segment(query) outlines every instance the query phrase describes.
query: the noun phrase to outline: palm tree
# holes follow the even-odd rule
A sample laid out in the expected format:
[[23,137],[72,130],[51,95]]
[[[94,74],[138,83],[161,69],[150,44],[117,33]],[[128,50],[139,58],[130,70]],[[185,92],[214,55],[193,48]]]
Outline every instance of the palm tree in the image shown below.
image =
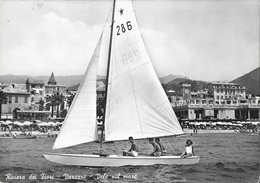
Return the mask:
[[45,103],[43,99],[40,99],[39,104],[39,111],[43,111],[44,109],[44,105]]
[[53,117],[55,102],[53,96],[47,96],[46,99],[47,103],[46,101],[46,107],[48,111],[51,105],[52,108],[51,115],[51,117]]
[[60,115],[59,112],[59,108],[60,104],[63,104],[65,99],[64,95],[58,92],[54,94],[55,95],[49,96],[46,98],[47,102],[49,102],[49,105],[53,106],[52,107],[52,112],[51,116],[53,117],[53,107],[56,106],[57,106],[57,117],[61,116]]
[[2,91],[0,91],[0,119],[1,121],[2,108],[2,104],[6,104],[7,102],[7,97],[6,93],[5,93]]
[[57,117],[60,117],[59,110],[60,103],[61,104],[63,104],[65,100],[65,98],[63,94],[58,92],[57,93],[53,95],[57,108]]

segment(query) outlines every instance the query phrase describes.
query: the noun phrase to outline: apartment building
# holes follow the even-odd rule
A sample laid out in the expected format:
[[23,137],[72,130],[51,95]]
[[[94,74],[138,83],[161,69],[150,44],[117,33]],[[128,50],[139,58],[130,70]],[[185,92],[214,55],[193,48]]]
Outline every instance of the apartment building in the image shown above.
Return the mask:
[[172,105],[177,117],[185,119],[201,119],[206,118],[229,119],[260,119],[260,100],[256,97],[247,98],[246,93],[246,88],[237,84],[229,83],[209,83],[207,88],[203,90],[194,92],[188,89],[188,84],[182,85],[183,89],[181,91],[187,92],[182,94],[185,96],[189,96],[189,98],[183,97],[183,100],[176,101],[172,101]]
[[5,114],[11,113],[16,109],[25,110],[29,110],[29,108],[31,104],[30,93],[27,91],[26,86],[25,84],[20,84],[13,83],[9,84],[5,84],[5,87],[1,90],[6,94],[7,98],[7,102],[6,104],[2,104],[2,113]]

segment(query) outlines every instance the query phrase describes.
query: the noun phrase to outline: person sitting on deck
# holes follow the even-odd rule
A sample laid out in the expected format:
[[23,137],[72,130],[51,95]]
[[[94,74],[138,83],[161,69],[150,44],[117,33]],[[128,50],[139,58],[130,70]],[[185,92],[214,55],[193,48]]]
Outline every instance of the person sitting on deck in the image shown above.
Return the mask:
[[128,150],[124,150],[123,152],[123,156],[131,156],[136,157],[138,154],[139,149],[136,143],[134,142],[133,137],[129,137],[129,142],[132,144],[130,149]]
[[158,156],[156,157],[161,156],[161,149],[159,145],[160,144],[155,143],[153,138],[149,138],[149,143],[152,144],[153,148],[153,152],[148,155],[151,156]]
[[155,142],[159,145],[161,149],[161,153],[162,155],[167,153],[167,152],[163,144],[161,143],[159,138],[155,138]]
[[182,153],[181,158],[185,158],[191,156],[193,156],[194,155],[193,146],[192,147],[193,142],[191,140],[187,140],[186,142],[185,151]]

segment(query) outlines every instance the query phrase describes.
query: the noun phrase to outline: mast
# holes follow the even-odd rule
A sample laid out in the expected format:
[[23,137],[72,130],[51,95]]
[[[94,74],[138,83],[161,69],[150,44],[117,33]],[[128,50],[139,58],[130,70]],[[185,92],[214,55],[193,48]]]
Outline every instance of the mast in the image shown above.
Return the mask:
[[110,33],[109,50],[108,55],[107,72],[106,82],[105,86],[106,86],[105,92],[105,96],[104,111],[102,125],[101,137],[100,144],[100,149],[102,149],[103,141],[104,127],[106,112],[107,95],[108,91],[109,74],[110,67],[111,53],[112,46],[113,30],[114,17],[115,9],[115,0],[113,0],[113,8],[112,12],[111,29]]

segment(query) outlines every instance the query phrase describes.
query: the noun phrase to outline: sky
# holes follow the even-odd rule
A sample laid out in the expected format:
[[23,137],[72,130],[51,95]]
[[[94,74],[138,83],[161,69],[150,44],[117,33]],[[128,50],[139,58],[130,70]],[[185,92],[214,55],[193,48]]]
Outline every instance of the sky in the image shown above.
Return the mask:
[[[226,80],[230,81],[251,71],[259,66],[259,4],[257,0],[157,0],[134,0],[133,4],[140,29],[144,42],[158,76],[162,77],[171,74],[175,75],[180,74],[192,79],[207,81],[221,81]],[[92,55],[95,44],[104,26],[112,7],[112,1],[71,0],[65,1],[60,0],[48,1],[26,0],[20,1],[0,0],[0,75],[8,74],[37,76],[42,75],[50,75],[53,71],[55,76],[78,75],[83,74]],[[105,64],[100,67],[100,75],[105,75]]]

